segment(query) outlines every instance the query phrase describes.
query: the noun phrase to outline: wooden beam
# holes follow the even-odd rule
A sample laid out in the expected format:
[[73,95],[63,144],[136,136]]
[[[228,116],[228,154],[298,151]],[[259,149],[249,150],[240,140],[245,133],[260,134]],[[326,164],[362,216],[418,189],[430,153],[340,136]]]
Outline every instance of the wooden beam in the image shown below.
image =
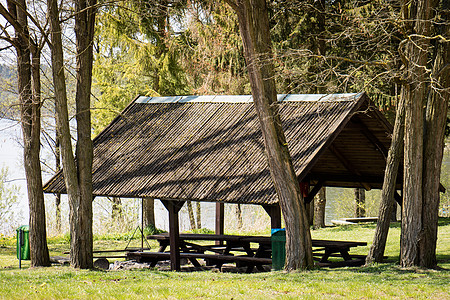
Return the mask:
[[[322,180],[328,183],[329,181],[340,182],[366,182],[370,184],[378,185],[382,185],[384,179],[382,174],[379,176],[370,176],[364,175],[366,176],[350,175],[331,174],[325,173],[314,173],[309,175],[310,180],[313,182]],[[400,186],[396,189],[401,189],[401,178],[397,178],[396,184]]]
[[[356,175],[361,176],[361,174],[344,156],[332,143],[329,148],[330,150],[343,165],[345,168]],[[359,183],[368,191],[371,190],[371,186],[368,183],[362,182]]]
[[395,191],[394,196],[395,201],[401,206],[402,206],[403,202],[402,196],[397,192],[399,191]]
[[180,251],[179,226],[179,222],[178,213],[182,206],[183,206],[184,202],[177,201],[171,200],[162,200],[163,205],[165,206],[169,213],[169,229],[170,251],[170,263],[172,271],[180,271],[181,267],[180,258]]
[[304,202],[306,203],[310,203],[314,198],[315,196],[320,190],[323,186],[325,182],[324,180],[319,180],[318,183],[315,184],[313,189],[309,192],[307,197],[304,198]]
[[371,142],[373,146],[375,146],[378,150],[383,156],[385,160],[387,159],[388,151],[388,150],[378,139],[367,127],[360,119],[359,117],[355,116],[351,119],[352,123],[359,127],[360,130],[363,135]]
[[263,207],[270,217],[271,219],[271,227],[272,229],[277,228],[281,228],[281,210],[279,205],[263,205]]

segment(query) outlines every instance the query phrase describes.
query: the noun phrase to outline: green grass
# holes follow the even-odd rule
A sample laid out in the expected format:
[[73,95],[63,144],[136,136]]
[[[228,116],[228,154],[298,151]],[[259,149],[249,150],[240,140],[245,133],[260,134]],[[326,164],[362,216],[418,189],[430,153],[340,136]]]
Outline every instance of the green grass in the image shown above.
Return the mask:
[[[69,267],[36,268],[28,269],[29,262],[24,263],[25,268],[19,271],[15,251],[15,239],[0,237],[0,299],[133,299],[189,299],[194,298],[211,299],[345,299],[349,298],[358,299],[450,299],[449,285],[450,279],[450,221],[442,219],[439,229],[439,239],[437,252],[440,266],[443,270],[400,269],[395,263],[398,259],[400,227],[394,223],[389,235],[386,253],[389,263],[375,265],[370,267],[330,269],[321,269],[287,274],[282,272],[276,272],[245,274],[221,273],[212,271],[190,272],[164,272],[155,270],[109,271],[76,270]],[[371,224],[329,228],[312,231],[313,238],[322,239],[351,240],[371,242],[375,226]],[[59,255],[68,249],[67,238],[53,238],[48,242],[52,255]],[[126,244],[125,240],[105,239],[95,240],[95,248],[100,249],[123,248]],[[359,247],[351,253],[367,254],[368,247]],[[152,242],[152,248],[157,246]]]

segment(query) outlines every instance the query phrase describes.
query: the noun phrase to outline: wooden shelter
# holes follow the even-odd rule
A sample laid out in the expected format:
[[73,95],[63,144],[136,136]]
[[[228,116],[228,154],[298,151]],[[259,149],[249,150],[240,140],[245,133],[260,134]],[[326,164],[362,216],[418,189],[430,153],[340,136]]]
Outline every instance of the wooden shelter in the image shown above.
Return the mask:
[[[276,193],[272,183],[264,152],[263,141],[251,96],[198,96],[146,97],[140,96],[133,100],[123,112],[94,139],[93,192],[95,196],[106,196],[140,198],[148,197],[161,199],[169,212],[172,250],[178,247],[178,211],[186,200],[262,205],[270,215],[273,229],[281,226],[281,216]],[[304,201],[309,202],[322,186],[382,188],[385,165],[392,127],[386,119],[372,104],[365,93],[354,94],[310,95],[278,95],[279,110],[297,178],[305,186],[312,186]],[[66,193],[62,172],[58,172],[44,187],[45,193]],[[223,205],[217,204],[218,211],[216,231],[223,234]],[[174,269],[180,268],[175,263],[179,260],[174,252]],[[398,187],[400,190],[402,176],[398,176]]]

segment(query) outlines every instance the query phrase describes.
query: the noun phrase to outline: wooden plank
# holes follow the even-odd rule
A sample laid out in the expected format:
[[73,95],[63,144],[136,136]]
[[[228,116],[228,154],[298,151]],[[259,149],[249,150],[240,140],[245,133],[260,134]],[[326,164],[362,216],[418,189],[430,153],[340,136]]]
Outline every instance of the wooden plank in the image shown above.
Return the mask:
[[[225,255],[194,253],[180,253],[180,257],[185,258],[206,259],[227,262],[237,262],[237,261],[250,263],[255,264],[271,264],[273,259],[268,258],[264,258],[244,256]],[[161,260],[165,260],[170,259],[170,253],[166,252],[132,252],[128,254],[127,253],[127,257],[132,258],[140,257],[145,259],[145,258]]]
[[[338,159],[348,170],[356,175],[361,176],[361,174],[353,165],[353,164],[348,161],[340,151],[336,148],[334,144],[331,144],[329,148],[331,151]],[[368,191],[372,190],[371,189],[371,187],[368,183],[364,182],[360,182],[363,187]]]
[[360,217],[356,218],[343,218],[340,220],[357,223],[362,222],[377,222],[378,218],[379,217]]
[[121,252],[125,252],[136,251],[141,250],[139,251],[146,250],[150,250],[150,248],[145,248],[143,249],[139,247],[140,248],[129,248],[125,249],[109,250],[94,250],[93,253],[106,253]]
[[388,150],[381,141],[378,140],[378,139],[365,125],[358,116],[354,116],[351,121],[358,126],[363,134],[380,152],[386,161],[388,153]]

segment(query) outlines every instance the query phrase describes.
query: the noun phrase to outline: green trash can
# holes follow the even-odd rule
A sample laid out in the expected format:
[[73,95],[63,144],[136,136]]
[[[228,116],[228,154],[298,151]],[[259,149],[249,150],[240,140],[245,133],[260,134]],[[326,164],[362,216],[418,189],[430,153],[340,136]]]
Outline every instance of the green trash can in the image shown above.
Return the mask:
[[272,269],[277,270],[281,270],[284,268],[286,252],[285,248],[286,242],[286,233],[284,228],[282,229],[272,229],[271,232],[272,255]]
[[16,229],[17,233],[17,258],[23,260],[29,260],[30,258],[30,254],[29,233],[29,226],[27,225],[23,225]]

